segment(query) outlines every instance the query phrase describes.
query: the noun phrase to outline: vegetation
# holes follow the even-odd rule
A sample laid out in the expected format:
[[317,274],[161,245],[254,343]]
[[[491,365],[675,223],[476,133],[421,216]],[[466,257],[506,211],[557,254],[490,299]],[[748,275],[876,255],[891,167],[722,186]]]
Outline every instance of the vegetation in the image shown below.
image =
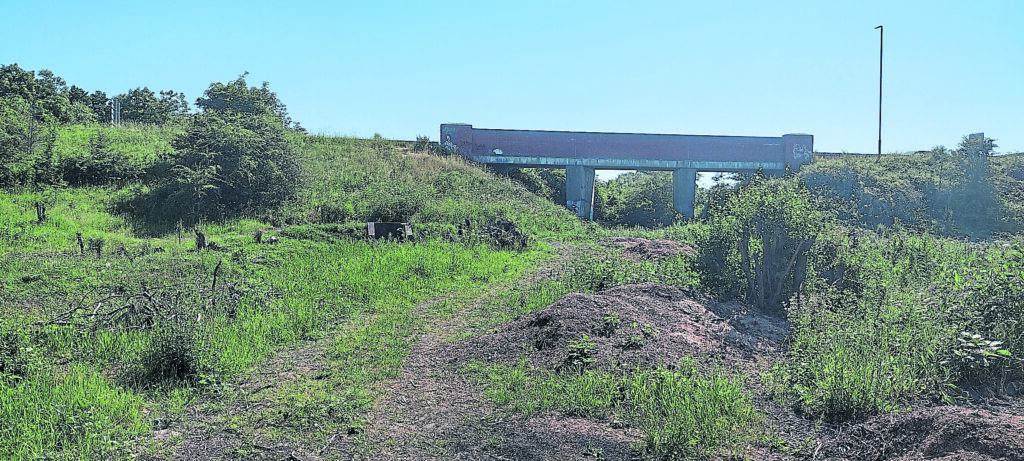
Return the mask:
[[581,373],[555,373],[534,369],[524,359],[516,367],[471,365],[467,371],[480,377],[487,387],[486,393],[498,406],[509,406],[526,415],[557,411],[565,414],[612,420],[614,425],[638,427],[644,434],[644,449],[648,457],[700,458],[723,452],[737,452],[746,441],[755,436],[759,415],[744,390],[741,381],[717,370],[707,373],[701,372],[692,360],[679,363],[675,370],[658,369],[614,370],[586,370]]
[[[411,348],[432,325],[463,316],[472,324],[459,335],[482,334],[575,291],[595,292],[627,284],[653,281],[706,292],[788,320],[788,343],[755,385],[725,363],[688,359],[654,369],[590,368],[593,336],[574,337],[566,366],[552,371],[523,360],[513,367],[479,362],[463,368],[502,411],[531,415],[555,412],[636,428],[642,435],[637,450],[647,457],[709,457],[738,453],[774,437],[752,392],[762,388],[806,418],[842,424],[875,414],[902,410],[913,397],[960,402],[1024,377],[1024,242],[1017,233],[1024,222],[1024,163],[1019,156],[995,157],[991,139],[966,138],[956,149],[937,148],[925,154],[865,159],[821,159],[781,178],[751,177],[698,193],[698,219],[680,223],[671,208],[670,175],[635,172],[600,186],[595,199],[599,225],[577,219],[564,209],[564,172],[522,169],[502,178],[456,157],[431,152],[425,138],[412,145],[386,140],[325,137],[305,134],[267,84],[250,87],[244,77],[211,84],[191,113],[182,94],[139,87],[119,96],[124,124],[111,127],[107,95],[70,86],[50,71],[31,72],[10,64],[0,67],[0,422],[0,458],[116,459],[167,455],[181,439],[154,440],[153,432],[202,416],[213,425],[277,441],[313,444],[340,433],[358,435],[367,415],[380,401],[380,383],[399,377]],[[637,262],[611,256],[597,241],[611,235],[666,239],[696,244],[699,256]],[[264,365],[294,348],[314,348],[322,354],[315,378],[283,382],[265,391],[245,387]],[[367,221],[411,222],[416,233],[411,241],[367,240]],[[621,320],[609,310],[593,334],[610,336]],[[623,338],[621,350],[643,349],[647,335]]]

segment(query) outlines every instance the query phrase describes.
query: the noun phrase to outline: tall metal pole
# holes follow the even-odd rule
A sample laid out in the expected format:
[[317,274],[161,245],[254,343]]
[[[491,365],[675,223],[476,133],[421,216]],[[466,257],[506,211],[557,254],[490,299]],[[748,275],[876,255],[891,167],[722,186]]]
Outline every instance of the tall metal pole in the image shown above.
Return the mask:
[[882,121],[882,63],[884,36],[884,29],[882,25],[880,25],[874,28],[880,30],[880,42],[879,65],[879,111],[878,134],[878,148],[876,161],[880,161],[881,155],[881,149],[882,141],[881,137]]

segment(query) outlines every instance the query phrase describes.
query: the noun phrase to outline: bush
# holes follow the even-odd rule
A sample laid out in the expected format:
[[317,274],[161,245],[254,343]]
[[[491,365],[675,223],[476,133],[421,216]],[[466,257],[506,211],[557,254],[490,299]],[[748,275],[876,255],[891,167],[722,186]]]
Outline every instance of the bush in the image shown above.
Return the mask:
[[659,171],[657,172],[636,172],[623,174],[607,184],[605,188],[605,203],[600,213],[605,223],[615,225],[658,227],[670,225],[677,215],[673,204],[672,173]]
[[[783,305],[802,288],[807,276],[807,253],[829,221],[827,214],[813,208],[809,193],[790,179],[770,179],[757,175],[735,195],[730,198],[724,210],[711,218],[699,244],[702,253],[700,268],[702,275],[720,294],[742,292],[747,302],[767,311],[780,312]],[[742,289],[737,277],[741,273]]]
[[171,219],[187,218],[191,223],[201,218],[218,219],[271,208],[295,196],[305,177],[287,136],[283,107],[266,88],[247,87],[243,77],[226,85],[219,83],[212,84],[200,102],[205,111],[192,117],[183,133],[174,138],[172,145],[177,152],[173,155],[167,194],[169,202],[189,204],[177,211],[187,216],[166,216]]
[[58,163],[58,170],[64,182],[72,186],[100,186],[110,184],[122,184],[139,179],[145,173],[142,165],[116,153],[111,146],[110,140],[104,132],[100,131],[89,139],[89,155],[83,156],[63,157]]
[[202,361],[196,326],[183,318],[184,313],[180,312],[172,318],[157,325],[153,330],[150,344],[143,352],[135,378],[135,384],[146,387],[164,384],[191,383],[196,381],[205,370]]

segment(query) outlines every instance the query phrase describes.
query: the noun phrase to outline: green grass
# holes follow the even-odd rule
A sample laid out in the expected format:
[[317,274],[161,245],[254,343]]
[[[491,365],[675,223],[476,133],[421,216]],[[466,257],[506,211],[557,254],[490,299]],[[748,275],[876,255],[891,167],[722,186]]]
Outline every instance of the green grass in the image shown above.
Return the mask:
[[744,444],[759,437],[761,416],[753,406],[741,380],[716,369],[702,372],[692,359],[682,360],[675,369],[587,370],[580,372],[555,372],[534,368],[524,359],[515,366],[472,364],[465,371],[477,377],[486,385],[485,393],[497,406],[506,407],[528,416],[556,412],[568,415],[611,420],[612,425],[626,425],[638,428],[643,432],[642,445],[637,448],[647,456],[657,458],[686,459],[703,458],[718,454],[739,452]]
[[165,157],[172,151],[170,139],[182,130],[173,124],[157,125],[127,123],[114,127],[103,124],[65,126],[60,128],[54,147],[54,160],[59,161],[63,159],[90,155],[92,149],[99,144],[117,153],[125,160],[141,166],[148,166]]
[[[141,283],[158,280],[170,286],[175,304],[163,307],[181,309],[188,322],[167,324],[190,331],[200,371],[194,380],[180,385],[205,389],[204,383],[231,381],[233,376],[251,369],[272,352],[285,345],[328,336],[332,338],[328,356],[333,364],[329,389],[288,394],[281,405],[292,405],[297,398],[311,419],[328,410],[336,425],[350,424],[373,402],[372,384],[396,376],[412,340],[423,327],[424,319],[412,314],[413,306],[435,296],[475,292],[488,284],[508,282],[536,263],[537,256],[494,250],[487,246],[430,241],[414,244],[354,241],[318,242],[286,240],[277,245],[238,244],[233,254],[187,252],[184,248],[130,259],[126,257],[58,254],[47,257],[16,255],[6,259],[2,282],[8,295],[2,303],[5,311],[21,312],[11,327],[32,331],[32,344],[42,356],[66,359],[77,367],[106,371],[114,380],[97,375],[92,378],[150,407],[159,407],[176,386],[146,380],[139,364],[148,354],[161,352],[151,331],[125,330],[92,330],[66,326],[31,326],[32,321],[44,320],[66,309],[67,303],[83,303],[91,308],[94,302],[112,293],[143,291]],[[208,291],[214,266],[221,262],[219,300],[226,301],[225,283],[239,283],[248,288],[230,308],[213,306]],[[30,375],[18,389],[44,389],[52,383]],[[39,275],[41,279],[27,283],[21,280],[25,274]],[[73,449],[82,456],[94,449],[91,445]],[[439,304],[440,312],[449,312],[456,307]],[[33,456],[45,454],[38,447],[29,449]],[[0,450],[16,449],[1,441]],[[87,411],[75,406],[68,410],[75,417],[74,411]],[[6,439],[20,445],[21,437]],[[85,380],[67,386],[84,386]]]
[[[133,236],[133,228],[125,219],[112,215],[106,210],[112,190],[97,188],[57,189],[41,192],[21,191],[13,192],[0,191],[0,256],[15,253],[34,253],[79,252],[76,233],[81,232],[86,242],[93,238],[103,239],[108,242],[104,247],[109,251],[121,244],[139,244],[142,240]],[[39,223],[35,205],[38,201],[46,205],[46,219]]]
[[[1021,314],[1024,303],[1024,277],[1020,247],[1010,244],[978,245],[952,239],[902,232],[878,236],[862,236],[843,258],[847,269],[843,287],[817,285],[802,302],[791,305],[787,312],[792,325],[788,355],[764,378],[779,396],[813,414],[831,420],[844,420],[902,409],[907,398],[922,395],[949,398],[958,397],[956,387],[997,386],[1006,379],[1024,375],[1024,363],[1018,359],[1022,345]],[[987,340],[1002,342],[988,355],[976,353],[960,341],[963,331]],[[1005,350],[1008,355],[998,354],[997,349]]]
[[132,444],[137,439],[148,436],[151,427],[148,419],[143,413],[146,404],[140,396],[119,388],[95,370],[81,365],[74,365],[65,370],[40,369],[29,379],[12,381],[0,376],[0,422],[0,459],[81,459],[126,458],[132,450]]
[[521,185],[505,178],[500,178],[458,157],[442,157],[407,151],[388,140],[304,136],[293,139],[309,170],[317,172],[295,206],[287,208],[290,219],[313,223],[353,221],[408,221],[414,223],[423,236],[440,236],[468,219],[479,225],[489,225],[502,216],[511,219],[535,238],[550,241],[590,241],[601,234],[595,225],[581,222],[560,206],[530,193]]

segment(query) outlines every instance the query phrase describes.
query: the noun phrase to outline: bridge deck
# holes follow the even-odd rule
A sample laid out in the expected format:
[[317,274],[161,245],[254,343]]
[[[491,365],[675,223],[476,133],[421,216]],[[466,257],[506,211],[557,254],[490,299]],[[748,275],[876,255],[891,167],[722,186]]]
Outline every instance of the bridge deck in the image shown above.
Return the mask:
[[441,142],[470,158],[483,163],[529,166],[565,166],[576,165],[603,168],[628,169],[667,169],[690,168],[724,171],[762,168],[771,169],[783,169],[787,163],[800,163],[809,160],[813,139],[810,135],[789,135],[777,137],[717,136],[665,134],[582,132],[523,130],[478,129],[468,125],[441,125]]
[[775,137],[714,136],[667,134],[581,132],[524,130],[476,129],[467,124],[441,124],[441,143],[446,150],[463,155],[475,161],[492,165],[526,167],[566,167],[566,205],[582,217],[593,216],[594,169],[673,170],[673,198],[675,208],[685,216],[692,217],[696,171],[751,171],[759,168],[769,171],[782,171],[789,165],[796,166],[810,160],[813,149],[813,135],[792,134]]

